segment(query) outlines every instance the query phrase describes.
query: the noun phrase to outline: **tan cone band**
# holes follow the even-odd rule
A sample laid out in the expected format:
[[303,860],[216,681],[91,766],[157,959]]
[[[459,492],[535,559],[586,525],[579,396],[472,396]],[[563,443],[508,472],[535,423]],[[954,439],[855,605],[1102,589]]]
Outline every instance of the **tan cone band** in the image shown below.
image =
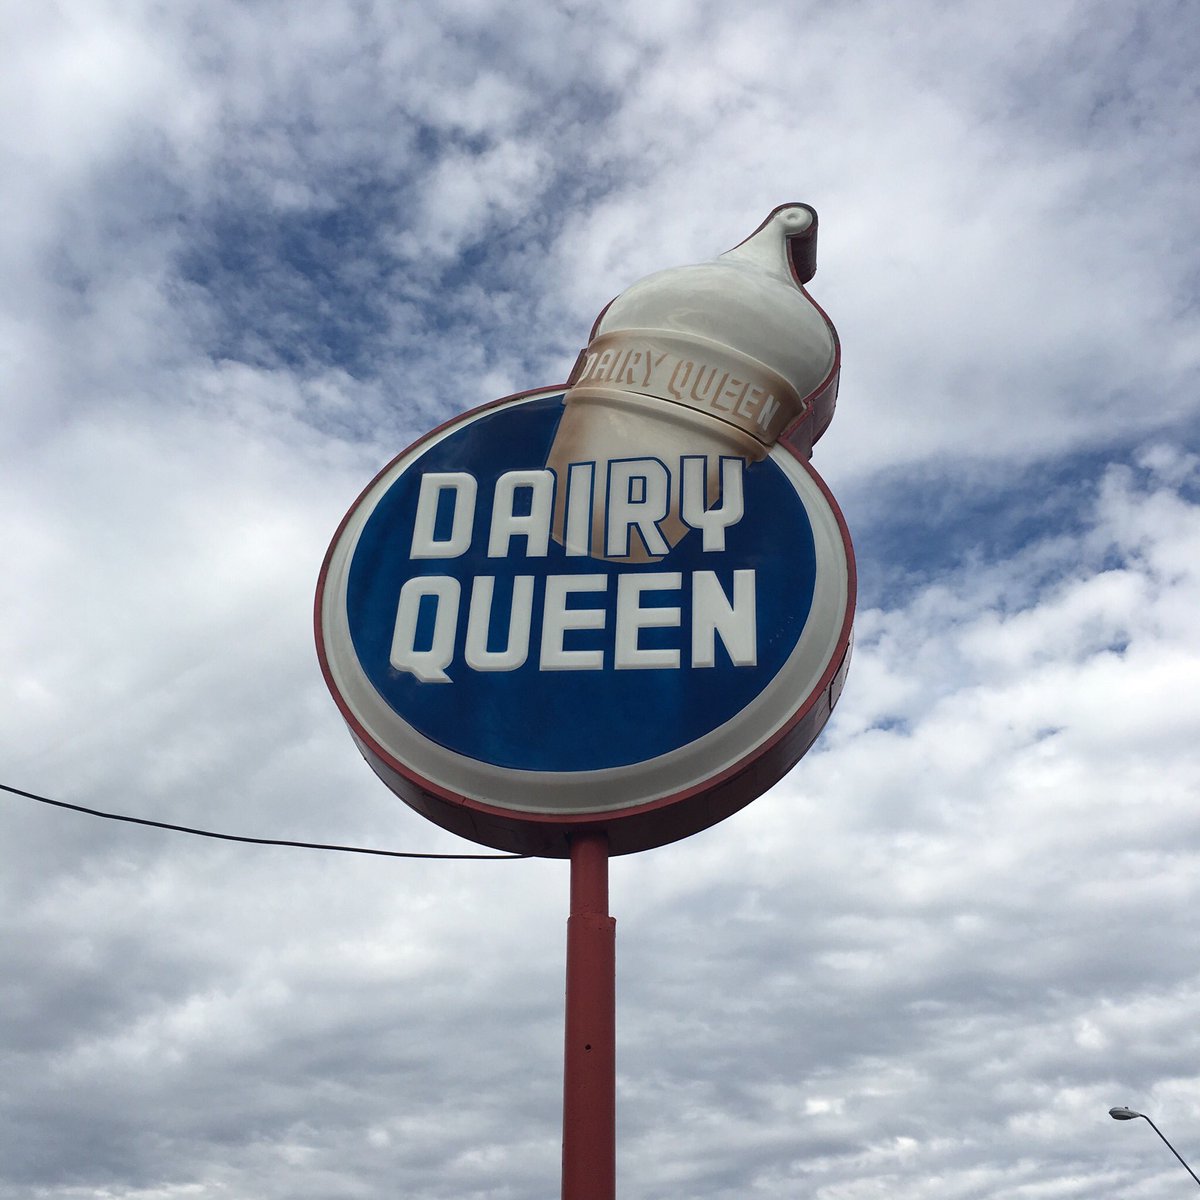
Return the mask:
[[786,380],[759,361],[723,345],[690,334],[682,335],[656,330],[621,330],[599,335],[587,347],[566,399],[584,399],[590,387],[617,388],[687,406],[732,424],[765,445],[773,445],[782,431],[805,412],[805,401]]

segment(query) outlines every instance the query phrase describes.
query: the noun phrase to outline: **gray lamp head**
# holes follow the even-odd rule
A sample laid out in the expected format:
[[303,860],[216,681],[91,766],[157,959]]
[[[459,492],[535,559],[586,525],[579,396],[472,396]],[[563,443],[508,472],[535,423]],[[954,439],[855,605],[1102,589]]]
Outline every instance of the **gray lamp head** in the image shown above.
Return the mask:
[[1116,1120],[1129,1120],[1136,1119],[1145,1115],[1125,1107],[1114,1107],[1109,1110],[1109,1116]]

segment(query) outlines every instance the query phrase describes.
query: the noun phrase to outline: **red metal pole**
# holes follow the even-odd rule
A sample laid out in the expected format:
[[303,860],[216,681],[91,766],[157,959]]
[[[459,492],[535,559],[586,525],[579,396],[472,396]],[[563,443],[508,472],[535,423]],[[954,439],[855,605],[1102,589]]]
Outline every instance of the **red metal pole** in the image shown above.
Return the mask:
[[605,833],[575,835],[571,840],[571,900],[567,931],[562,1200],[615,1200],[615,920],[608,915],[608,842]]

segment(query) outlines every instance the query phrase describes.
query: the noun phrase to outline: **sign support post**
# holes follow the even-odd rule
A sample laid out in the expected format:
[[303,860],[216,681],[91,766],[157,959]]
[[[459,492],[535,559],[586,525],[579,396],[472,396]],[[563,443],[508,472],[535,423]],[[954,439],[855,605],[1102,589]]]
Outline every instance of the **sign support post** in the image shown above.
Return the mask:
[[570,913],[567,926],[562,1200],[615,1200],[615,921],[608,913],[608,837],[601,831],[571,836]]

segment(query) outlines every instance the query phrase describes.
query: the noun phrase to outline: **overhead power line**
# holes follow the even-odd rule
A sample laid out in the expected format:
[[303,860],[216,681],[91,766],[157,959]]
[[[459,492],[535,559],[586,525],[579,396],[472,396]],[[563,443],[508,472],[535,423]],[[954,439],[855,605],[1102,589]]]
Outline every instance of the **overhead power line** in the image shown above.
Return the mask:
[[211,839],[257,845],[288,847],[398,858],[437,860],[522,860],[532,856],[517,854],[457,854],[398,851],[373,848],[269,838],[261,838],[230,834],[109,812],[53,799],[0,782],[0,790],[44,804],[104,819],[145,826]]

